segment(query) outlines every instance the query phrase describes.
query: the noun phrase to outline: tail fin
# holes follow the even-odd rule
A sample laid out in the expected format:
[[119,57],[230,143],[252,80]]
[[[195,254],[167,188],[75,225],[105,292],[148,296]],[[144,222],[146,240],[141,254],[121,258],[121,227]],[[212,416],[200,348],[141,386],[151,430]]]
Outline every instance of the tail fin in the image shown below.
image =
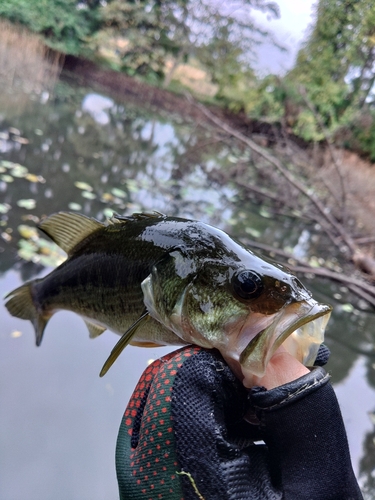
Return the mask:
[[50,315],[46,318],[41,315],[34,304],[32,296],[32,285],[40,280],[35,280],[25,284],[9,293],[4,299],[9,299],[5,304],[10,314],[21,319],[30,320],[34,326],[36,338],[36,345],[39,346],[42,340],[44,330],[50,317]]

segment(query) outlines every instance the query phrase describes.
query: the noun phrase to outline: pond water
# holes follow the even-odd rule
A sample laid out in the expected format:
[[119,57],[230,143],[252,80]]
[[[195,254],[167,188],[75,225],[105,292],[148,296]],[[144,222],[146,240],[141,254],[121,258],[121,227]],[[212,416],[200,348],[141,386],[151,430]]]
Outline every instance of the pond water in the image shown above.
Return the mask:
[[[240,239],[250,237],[269,244],[292,248],[300,255],[308,257],[323,248],[329,258],[329,247],[316,245],[318,230],[290,218],[277,216],[244,196],[234,182],[223,186],[212,180],[211,173],[240,160],[246,165],[248,153],[221,143],[213,132],[177,118],[165,116],[93,90],[59,82],[53,95],[46,93],[14,99],[4,94],[0,97],[0,291],[2,296],[28,279],[46,274],[64,257],[55,246],[35,234],[35,224],[41,216],[61,210],[77,211],[102,220],[113,212],[126,213],[154,209],[170,215],[199,219],[221,227]],[[149,361],[171,350],[166,348],[146,349],[128,347],[103,380],[98,377],[101,366],[119,337],[108,331],[95,340],[89,340],[85,324],[75,315],[63,312],[54,316],[48,325],[42,346],[36,349],[32,324],[11,317],[3,307],[1,317],[3,325],[0,331],[0,444],[1,454],[0,477],[0,499],[57,500],[118,499],[114,465],[114,451],[117,432],[123,411],[138,379]],[[344,416],[355,471],[367,499],[375,498],[375,363],[374,350],[375,338],[374,313],[361,309],[361,304],[344,289],[331,283],[317,280],[308,281],[301,276],[319,301],[331,303],[335,307],[327,332],[327,343],[333,353],[328,366]]]

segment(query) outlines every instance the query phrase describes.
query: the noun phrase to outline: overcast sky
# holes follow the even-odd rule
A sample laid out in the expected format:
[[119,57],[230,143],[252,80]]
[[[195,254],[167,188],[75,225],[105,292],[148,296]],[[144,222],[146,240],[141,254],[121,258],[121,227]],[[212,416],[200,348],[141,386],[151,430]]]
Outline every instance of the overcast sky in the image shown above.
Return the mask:
[[306,30],[311,22],[312,7],[316,3],[312,0],[275,0],[279,6],[281,15],[279,19],[275,19],[267,20],[265,16],[257,13],[256,17],[267,29],[275,34],[277,40],[288,49],[288,52],[283,52],[269,44],[264,44],[258,48],[258,61],[255,66],[262,73],[282,73],[291,68],[293,64],[300,45],[306,34]]

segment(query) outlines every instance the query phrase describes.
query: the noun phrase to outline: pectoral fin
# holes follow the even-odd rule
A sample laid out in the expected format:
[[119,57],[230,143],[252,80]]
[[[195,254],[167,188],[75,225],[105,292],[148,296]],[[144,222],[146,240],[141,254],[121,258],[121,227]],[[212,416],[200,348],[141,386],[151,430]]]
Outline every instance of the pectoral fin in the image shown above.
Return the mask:
[[104,364],[100,373],[100,377],[104,376],[109,369],[116,360],[126,346],[128,345],[136,331],[142,324],[148,320],[149,316],[148,312],[144,312],[136,322],[124,333],[111,352],[108,358]]

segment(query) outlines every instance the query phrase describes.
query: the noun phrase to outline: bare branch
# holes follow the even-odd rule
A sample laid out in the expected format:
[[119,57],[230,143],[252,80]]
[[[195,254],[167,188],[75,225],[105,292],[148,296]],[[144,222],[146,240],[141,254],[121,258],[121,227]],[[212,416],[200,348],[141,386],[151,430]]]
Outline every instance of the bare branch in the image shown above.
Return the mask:
[[353,255],[357,249],[357,248],[353,240],[343,227],[331,214],[318,198],[303,184],[292,175],[283,165],[279,160],[260,146],[250,139],[220,120],[203,105],[192,100],[191,95],[186,98],[196,106],[216,125],[229,134],[245,144],[252,150],[257,153],[275,167],[284,178],[294,187],[311,201],[323,218],[342,239]]

